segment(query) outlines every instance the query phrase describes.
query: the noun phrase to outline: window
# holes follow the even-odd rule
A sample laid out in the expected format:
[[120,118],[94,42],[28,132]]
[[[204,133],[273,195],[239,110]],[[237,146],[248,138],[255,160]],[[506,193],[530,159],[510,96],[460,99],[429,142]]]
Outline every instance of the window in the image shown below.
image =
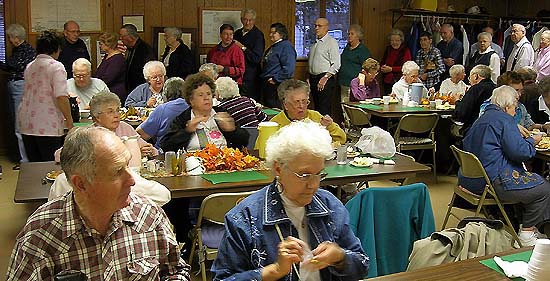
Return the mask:
[[295,48],[297,52],[298,58],[306,58],[309,52],[310,46],[315,42],[316,38],[314,26],[315,20],[320,17],[326,17],[329,22],[329,35],[338,40],[340,52],[342,52],[347,43],[347,36],[346,36],[350,21],[350,0],[295,0],[296,6],[295,43]]
[[4,63],[6,59],[6,55],[5,36],[5,27],[4,8],[4,0],[0,0],[0,61],[4,61]]

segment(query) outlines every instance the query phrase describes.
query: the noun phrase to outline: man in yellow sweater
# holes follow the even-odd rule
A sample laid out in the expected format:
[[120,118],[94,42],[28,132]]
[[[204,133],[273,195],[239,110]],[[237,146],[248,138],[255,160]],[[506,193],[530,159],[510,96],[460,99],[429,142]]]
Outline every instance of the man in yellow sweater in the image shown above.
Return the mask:
[[309,97],[310,88],[306,82],[294,79],[290,79],[281,83],[278,88],[278,95],[284,110],[269,120],[277,123],[282,127],[287,125],[294,121],[309,119],[322,125],[329,131],[333,142],[338,142],[342,144],[346,142],[346,133],[333,121],[331,117],[327,115],[323,116],[317,111],[307,109],[310,102]]

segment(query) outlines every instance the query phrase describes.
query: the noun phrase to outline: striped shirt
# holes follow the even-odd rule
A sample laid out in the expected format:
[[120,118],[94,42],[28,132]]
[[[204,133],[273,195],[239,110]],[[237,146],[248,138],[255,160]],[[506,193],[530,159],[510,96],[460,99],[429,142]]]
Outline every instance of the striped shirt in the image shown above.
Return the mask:
[[239,127],[257,127],[259,122],[266,121],[268,116],[259,108],[258,108],[250,98],[242,96],[238,97],[232,98],[231,99],[222,101],[219,106],[227,110],[227,111],[235,121]]
[[190,268],[180,257],[175,238],[166,215],[159,207],[138,195],[130,194],[130,204],[114,214],[106,236],[87,226],[77,210],[72,191],[43,205],[30,216],[25,226],[17,237],[7,274],[7,280],[53,280],[57,273],[71,271],[79,271],[87,275],[88,280],[190,280],[189,272]]

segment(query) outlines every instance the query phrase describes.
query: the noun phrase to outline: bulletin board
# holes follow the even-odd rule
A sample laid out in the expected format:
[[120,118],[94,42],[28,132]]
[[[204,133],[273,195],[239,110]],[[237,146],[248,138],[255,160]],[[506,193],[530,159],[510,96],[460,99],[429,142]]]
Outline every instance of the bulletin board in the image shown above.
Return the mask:
[[79,25],[82,32],[98,32],[102,30],[101,25],[101,0],[28,0],[29,25],[31,33],[38,33],[42,31],[52,29],[62,32],[64,23],[69,20],[75,20]]
[[226,23],[232,25],[235,31],[243,26],[240,20],[241,10],[237,9],[225,8],[208,8],[206,9],[200,9],[199,12],[200,25],[201,45],[202,47],[217,45],[220,41],[220,34],[219,29],[222,24]]

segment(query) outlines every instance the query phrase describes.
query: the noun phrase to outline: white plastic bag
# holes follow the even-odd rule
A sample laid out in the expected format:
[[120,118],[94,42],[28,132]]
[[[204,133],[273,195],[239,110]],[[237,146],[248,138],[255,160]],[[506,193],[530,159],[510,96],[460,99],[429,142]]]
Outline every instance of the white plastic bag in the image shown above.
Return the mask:
[[394,140],[390,133],[376,126],[371,127],[362,129],[360,138],[355,146],[361,149],[362,152],[370,154],[375,157],[382,158],[389,158],[393,157],[396,151]]

